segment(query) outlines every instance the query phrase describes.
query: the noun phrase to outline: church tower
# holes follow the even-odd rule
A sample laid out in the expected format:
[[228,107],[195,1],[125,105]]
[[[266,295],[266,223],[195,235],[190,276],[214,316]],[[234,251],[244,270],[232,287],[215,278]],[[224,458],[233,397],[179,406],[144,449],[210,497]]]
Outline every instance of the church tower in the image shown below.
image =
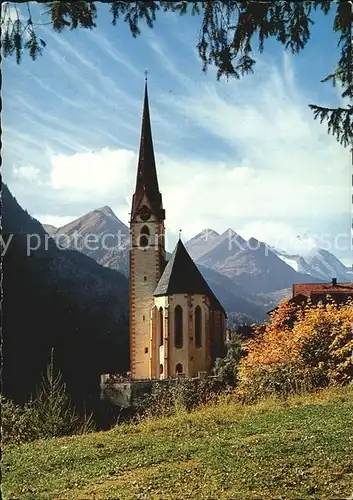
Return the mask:
[[153,344],[153,337],[151,316],[154,303],[153,295],[164,269],[165,261],[165,241],[164,228],[165,212],[163,207],[161,194],[159,190],[152,137],[149,108],[147,82],[146,77],[140,145],[135,192],[133,196],[130,223],[130,330],[130,369],[132,379],[150,379],[156,376],[152,360]]

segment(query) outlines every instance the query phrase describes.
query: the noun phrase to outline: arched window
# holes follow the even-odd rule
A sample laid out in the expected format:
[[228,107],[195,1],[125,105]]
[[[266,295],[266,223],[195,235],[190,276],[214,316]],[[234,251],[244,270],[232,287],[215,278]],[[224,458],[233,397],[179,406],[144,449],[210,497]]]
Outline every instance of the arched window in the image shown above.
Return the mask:
[[183,368],[181,363],[178,363],[176,366],[176,375],[184,373],[183,372]]
[[139,242],[139,246],[142,247],[147,247],[149,243],[149,239],[150,233],[149,229],[147,226],[143,226],[140,233]]
[[195,307],[195,346],[199,348],[200,347],[202,346],[202,314],[200,306]]
[[175,347],[178,348],[182,348],[183,344],[183,311],[181,306],[177,305],[175,308],[174,315],[174,327]]
[[159,328],[160,346],[162,346],[164,342],[164,332],[163,323],[164,319],[163,314],[163,309],[164,308],[160,307],[159,312],[159,319],[158,324],[159,322]]
[[161,363],[159,368],[160,372],[160,375],[164,374],[163,373],[163,366]]

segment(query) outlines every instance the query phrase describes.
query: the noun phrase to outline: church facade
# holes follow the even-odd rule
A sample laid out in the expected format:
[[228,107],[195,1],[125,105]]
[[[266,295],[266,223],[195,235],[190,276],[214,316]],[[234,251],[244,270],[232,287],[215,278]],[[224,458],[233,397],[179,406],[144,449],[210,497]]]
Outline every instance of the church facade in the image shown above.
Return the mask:
[[216,358],[224,355],[226,314],[223,308],[194,263],[180,238],[169,261],[166,261],[165,240],[165,227],[164,223],[166,216],[159,189],[152,136],[147,84],[146,80],[140,144],[135,191],[133,195],[130,222],[130,371],[132,380],[173,378],[181,374],[190,377],[196,376],[201,372],[210,373]]

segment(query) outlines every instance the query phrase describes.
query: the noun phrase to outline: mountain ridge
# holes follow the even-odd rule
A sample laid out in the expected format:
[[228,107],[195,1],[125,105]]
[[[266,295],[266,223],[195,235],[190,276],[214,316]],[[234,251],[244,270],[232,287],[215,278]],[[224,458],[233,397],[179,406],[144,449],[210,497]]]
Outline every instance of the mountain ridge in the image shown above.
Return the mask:
[[[322,274],[297,272],[285,259],[290,257],[281,254],[272,247],[254,237],[246,240],[230,227],[221,234],[211,228],[206,228],[185,243],[186,248],[208,283],[221,302],[226,304],[226,310],[230,313],[243,314],[245,310],[250,321],[258,321],[264,319],[266,310],[276,305],[276,300],[290,295],[293,283],[319,282],[323,280]],[[119,270],[129,277],[129,228],[119,220],[108,205],[94,210],[56,230],[55,236],[58,240],[61,234],[70,237],[68,245],[72,247],[74,233],[81,233],[82,238],[89,234],[97,236],[98,248],[77,248],[82,252],[94,259],[103,266]],[[120,233],[120,241],[110,236],[108,248],[102,248],[101,240],[109,233]],[[334,259],[338,260],[334,255],[328,254]]]

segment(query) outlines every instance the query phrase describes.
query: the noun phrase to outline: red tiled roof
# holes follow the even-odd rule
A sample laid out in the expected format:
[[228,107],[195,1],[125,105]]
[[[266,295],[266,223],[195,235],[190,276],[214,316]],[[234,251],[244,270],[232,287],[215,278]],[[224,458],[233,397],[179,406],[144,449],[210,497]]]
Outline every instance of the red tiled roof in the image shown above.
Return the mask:
[[314,294],[340,294],[340,293],[344,294],[351,293],[353,297],[353,283],[349,282],[344,283],[337,283],[335,286],[331,283],[319,283],[293,284],[293,289],[292,298],[300,294],[309,297]]

